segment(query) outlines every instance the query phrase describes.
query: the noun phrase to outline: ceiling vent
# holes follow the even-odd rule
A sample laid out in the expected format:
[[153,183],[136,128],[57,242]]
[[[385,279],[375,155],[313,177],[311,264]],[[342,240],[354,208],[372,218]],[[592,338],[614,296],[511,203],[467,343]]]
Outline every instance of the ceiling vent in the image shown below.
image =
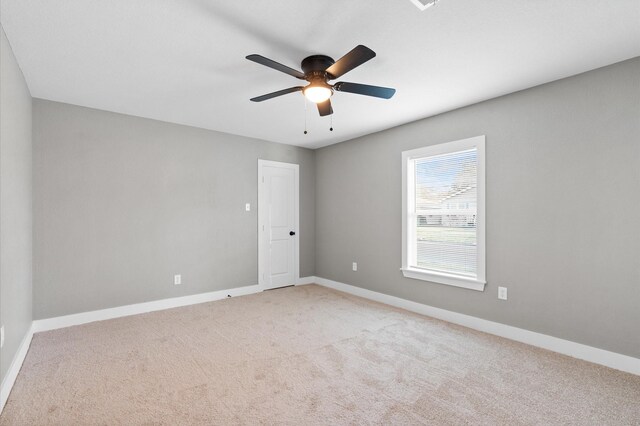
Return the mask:
[[422,11],[423,11],[432,6],[436,4],[439,0],[410,0],[412,3]]

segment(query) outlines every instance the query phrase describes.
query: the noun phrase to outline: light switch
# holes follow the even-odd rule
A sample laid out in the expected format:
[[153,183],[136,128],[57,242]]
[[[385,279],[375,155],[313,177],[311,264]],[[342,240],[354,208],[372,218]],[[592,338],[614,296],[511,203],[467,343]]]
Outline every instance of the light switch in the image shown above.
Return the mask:
[[246,203],[245,208],[245,209],[248,213],[250,210],[250,203]]

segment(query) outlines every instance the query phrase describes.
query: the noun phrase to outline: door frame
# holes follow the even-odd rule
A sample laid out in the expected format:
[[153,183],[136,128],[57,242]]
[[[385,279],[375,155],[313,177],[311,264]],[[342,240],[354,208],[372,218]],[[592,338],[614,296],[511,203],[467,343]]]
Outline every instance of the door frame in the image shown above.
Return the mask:
[[296,231],[294,246],[294,281],[291,285],[296,285],[300,279],[300,270],[299,265],[300,261],[299,250],[300,244],[299,207],[299,164],[288,163],[268,160],[258,159],[258,284],[264,291],[266,283],[265,277],[266,269],[266,262],[269,256],[265,252],[265,239],[268,244],[268,235],[266,232],[266,225],[268,222],[268,209],[265,204],[264,177],[264,167],[267,166],[284,168],[288,168],[294,170],[294,213],[295,233]]

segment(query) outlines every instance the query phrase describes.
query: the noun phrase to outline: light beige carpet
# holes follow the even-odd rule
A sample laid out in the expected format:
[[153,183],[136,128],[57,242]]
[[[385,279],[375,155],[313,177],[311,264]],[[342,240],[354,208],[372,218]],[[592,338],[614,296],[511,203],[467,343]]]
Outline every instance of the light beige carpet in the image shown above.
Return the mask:
[[0,425],[235,424],[496,424],[512,425],[569,424],[640,424],[640,377],[616,371],[312,285],[284,289],[36,334],[0,421]]

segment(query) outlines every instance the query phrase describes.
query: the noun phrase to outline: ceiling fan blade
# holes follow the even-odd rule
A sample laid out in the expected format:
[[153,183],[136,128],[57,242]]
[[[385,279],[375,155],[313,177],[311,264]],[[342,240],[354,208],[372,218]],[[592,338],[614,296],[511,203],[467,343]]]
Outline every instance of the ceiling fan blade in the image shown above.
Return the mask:
[[333,111],[330,99],[328,99],[325,101],[317,104],[318,109],[320,116],[325,116],[333,114]]
[[336,62],[325,70],[328,73],[333,77],[329,79],[338,78],[346,73],[368,61],[376,56],[376,53],[364,45],[359,45],[341,58]]
[[247,56],[246,55],[246,59],[271,68],[290,75],[299,79],[305,79],[305,75],[301,72],[272,60],[257,54],[252,54]]
[[381,87],[355,83],[345,82],[337,82],[333,87],[336,91],[346,92],[363,95],[381,98],[385,99],[389,99],[395,94],[396,90],[392,88]]
[[296,86],[267,94],[253,98],[250,99],[251,101],[256,102],[260,102],[273,98],[287,94],[302,90],[304,86]]

